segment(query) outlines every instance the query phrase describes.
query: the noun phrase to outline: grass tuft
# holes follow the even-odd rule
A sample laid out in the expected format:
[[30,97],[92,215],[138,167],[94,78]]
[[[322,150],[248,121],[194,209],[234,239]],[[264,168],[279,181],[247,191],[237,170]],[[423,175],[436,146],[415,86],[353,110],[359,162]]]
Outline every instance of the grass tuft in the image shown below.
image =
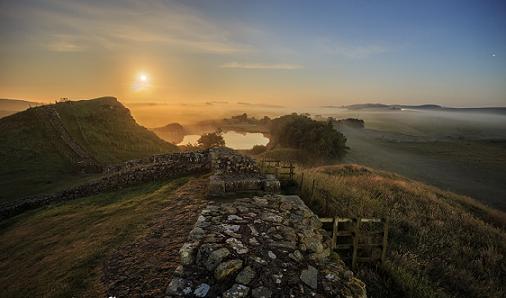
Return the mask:
[[[298,170],[298,179],[304,173],[301,195],[308,205],[320,216],[363,217],[389,217],[391,221],[388,260],[383,268],[378,269],[363,267],[361,276],[375,293],[369,293],[375,296],[440,297],[450,296],[465,297],[504,297],[506,293],[506,268],[503,263],[506,252],[506,215],[499,211],[491,209],[470,198],[451,193],[391,174],[356,165],[338,165],[309,169]],[[316,190],[311,198],[312,180],[316,182]],[[393,287],[403,291],[394,295],[391,291]],[[386,273],[388,277],[381,277]]]

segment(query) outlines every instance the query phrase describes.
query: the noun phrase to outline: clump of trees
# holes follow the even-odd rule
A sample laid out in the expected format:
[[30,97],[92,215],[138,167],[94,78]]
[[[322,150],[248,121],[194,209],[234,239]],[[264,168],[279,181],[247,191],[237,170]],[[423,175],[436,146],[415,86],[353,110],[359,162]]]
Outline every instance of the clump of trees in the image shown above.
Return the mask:
[[336,125],[337,128],[341,128],[347,126],[345,127],[356,128],[361,129],[365,127],[365,123],[364,120],[353,118],[351,118],[336,120],[333,118],[329,118],[329,121]]
[[324,122],[316,121],[305,115],[292,114],[273,119],[271,122],[270,129],[273,143],[282,147],[294,148],[302,150],[312,155],[327,159],[340,158],[346,153],[346,137],[341,133],[334,129],[332,123],[328,121]]
[[221,147],[225,146],[225,142],[221,130],[217,130],[219,131],[203,134],[197,141],[198,147],[203,148]]
[[252,149],[250,151],[251,154],[256,155],[260,154],[266,151],[267,151],[267,147],[264,145],[254,145]]

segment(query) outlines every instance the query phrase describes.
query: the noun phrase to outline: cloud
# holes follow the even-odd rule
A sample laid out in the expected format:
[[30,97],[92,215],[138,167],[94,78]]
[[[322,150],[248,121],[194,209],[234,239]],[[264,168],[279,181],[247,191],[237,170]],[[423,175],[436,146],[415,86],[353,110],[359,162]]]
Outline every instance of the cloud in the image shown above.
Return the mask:
[[373,56],[385,53],[390,52],[392,49],[383,45],[370,43],[360,44],[353,44],[341,41],[335,42],[328,41],[324,41],[323,46],[328,53],[339,55],[351,59],[364,59],[369,58]]
[[238,105],[249,106],[261,107],[270,108],[283,108],[285,107],[281,105],[265,104],[258,103],[242,102],[237,102]]
[[37,2],[31,1],[21,2],[14,8],[2,14],[30,27],[32,37],[37,44],[42,44],[51,51],[64,52],[82,51],[87,49],[100,48],[115,50],[146,44],[168,46],[189,51],[223,54],[251,51],[252,47],[241,40],[243,30],[248,30],[244,25],[227,23],[204,16],[178,2],[162,1],[133,1],[125,0],[119,5],[113,1],[106,1],[96,4],[69,0],[64,2],[52,0],[44,0]]
[[234,62],[230,62],[228,63],[223,64],[219,67],[224,68],[249,69],[263,69],[284,70],[294,70],[303,68],[303,66],[298,64],[277,64],[255,63],[244,63]]
[[70,41],[68,40],[62,39],[60,40],[56,40],[46,44],[47,49],[51,51],[58,52],[77,52],[84,51],[86,48]]

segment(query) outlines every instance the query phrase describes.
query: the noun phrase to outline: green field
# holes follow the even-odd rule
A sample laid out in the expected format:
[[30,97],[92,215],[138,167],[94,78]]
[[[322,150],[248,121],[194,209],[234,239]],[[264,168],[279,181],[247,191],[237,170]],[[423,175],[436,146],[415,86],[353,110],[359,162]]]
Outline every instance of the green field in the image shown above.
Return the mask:
[[121,245],[143,234],[151,220],[159,214],[170,194],[187,181],[187,178],[180,178],[172,181],[153,183],[89,197],[28,212],[0,223],[0,272],[0,291],[3,297],[99,297],[104,295],[104,290],[100,281],[102,263],[109,253]]
[[344,162],[362,164],[376,168],[394,172],[404,176],[422,181],[449,191],[471,196],[491,206],[506,210],[506,150],[506,140],[491,141],[487,140],[469,140],[451,139],[415,141],[411,140],[395,140],[390,133],[388,138],[382,137],[382,133],[377,131],[348,129],[344,131],[348,139],[349,153],[344,157]]

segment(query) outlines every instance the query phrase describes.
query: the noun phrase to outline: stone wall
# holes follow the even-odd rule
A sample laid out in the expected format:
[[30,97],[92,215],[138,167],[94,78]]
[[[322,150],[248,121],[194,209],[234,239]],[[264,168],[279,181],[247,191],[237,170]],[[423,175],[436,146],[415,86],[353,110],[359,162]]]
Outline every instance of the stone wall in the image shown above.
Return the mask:
[[8,203],[0,207],[0,220],[16,215],[24,211],[53,203],[65,201],[97,194],[104,192],[117,190],[121,188],[146,182],[169,178],[194,174],[210,172],[210,168],[209,150],[201,151],[178,153],[159,155],[144,159],[126,162],[116,166],[108,168],[105,176],[97,180],[50,195],[36,196],[24,198],[14,202]]
[[166,292],[169,297],[185,296],[192,297],[359,297],[366,297],[365,285],[352,274],[338,258],[333,260],[329,258],[329,240],[318,219],[302,201],[298,196],[267,195],[262,197],[244,198],[210,203],[202,212],[193,229],[180,251],[181,264],[176,270]]
[[280,189],[280,182],[272,175],[266,175],[262,174],[255,161],[249,157],[239,154],[235,151],[227,148],[213,148],[210,152],[213,174],[210,178],[209,193],[209,197],[225,197],[247,195],[259,195],[269,193],[277,193]]

